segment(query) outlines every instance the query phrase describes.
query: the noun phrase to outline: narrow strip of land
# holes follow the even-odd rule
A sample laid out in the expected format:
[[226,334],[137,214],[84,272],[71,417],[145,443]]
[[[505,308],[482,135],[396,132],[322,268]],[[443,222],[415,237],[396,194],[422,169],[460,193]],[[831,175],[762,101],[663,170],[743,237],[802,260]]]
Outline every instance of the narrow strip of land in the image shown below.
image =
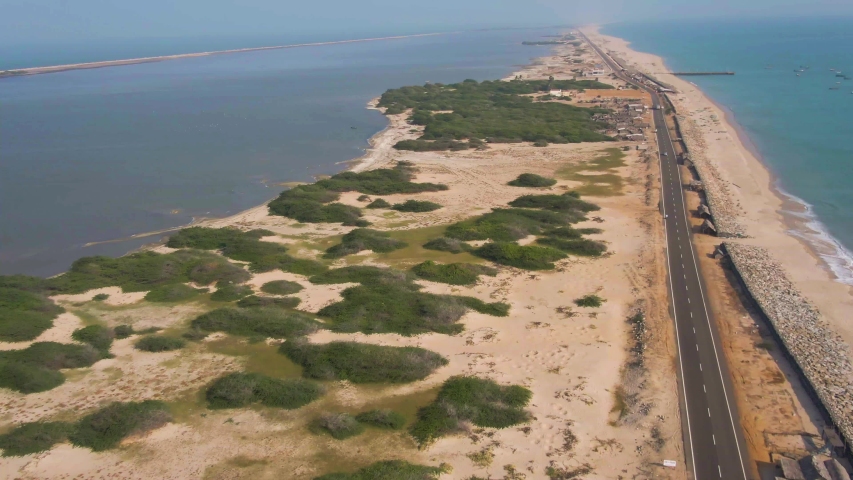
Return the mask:
[[431,33],[346,40],[258,47],[225,50],[136,58],[49,66],[31,67],[18,69],[0,70],[0,78],[7,77],[53,73],[71,70],[100,68],[129,65],[187,58],[201,57],[215,55],[239,53],[268,50],[331,45],[411,38],[433,36],[449,34],[454,32],[437,32]]

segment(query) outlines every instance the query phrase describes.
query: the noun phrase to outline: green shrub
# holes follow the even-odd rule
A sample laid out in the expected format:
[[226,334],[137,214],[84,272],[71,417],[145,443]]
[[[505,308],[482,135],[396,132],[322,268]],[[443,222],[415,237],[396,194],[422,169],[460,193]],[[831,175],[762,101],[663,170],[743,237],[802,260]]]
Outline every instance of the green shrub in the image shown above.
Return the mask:
[[548,178],[536,174],[528,173],[523,173],[514,180],[508,182],[508,185],[519,187],[530,187],[534,188],[541,187],[549,187],[556,184],[556,179]]
[[568,192],[561,195],[552,194],[538,195],[525,195],[517,198],[509,203],[510,206],[521,208],[535,208],[548,210],[558,212],[587,212],[599,210],[599,206],[579,199],[576,193],[572,192]]
[[287,297],[283,298],[271,297],[264,297],[253,295],[242,298],[235,304],[239,307],[245,308],[258,307],[275,307],[279,308],[292,309],[299,305],[301,299],[297,297]]
[[302,376],[322,380],[347,380],[354,383],[406,383],[426,378],[438,368],[447,364],[447,360],[437,353],[415,347],[396,347],[372,345],[354,342],[333,342],[326,344],[311,344],[304,341],[294,340],[281,344],[280,351],[290,359],[304,368]]
[[100,293],[95,295],[94,295],[92,299],[94,301],[103,301],[109,298],[111,296],[108,294],[104,293]]
[[391,204],[385,200],[381,198],[380,198],[373,201],[364,208],[373,209],[386,209],[391,207]]
[[357,265],[327,270],[329,271],[310,277],[309,281],[314,284],[360,283],[364,285],[406,285],[411,283],[411,275],[406,272],[380,267]]
[[75,445],[89,448],[95,451],[101,451],[116,447],[125,438],[132,435],[141,434],[160,427],[171,421],[171,417],[166,406],[163,402],[151,400],[140,402],[114,403],[91,414],[78,421],[68,439]]
[[275,338],[289,338],[306,335],[314,332],[322,325],[307,315],[301,313],[291,312],[275,307],[245,308],[234,308],[228,307],[215,310],[204,314],[195,319],[191,323],[192,328],[211,332],[220,331],[236,335],[251,337],[261,336]]
[[452,253],[460,253],[474,249],[468,244],[456,239],[444,237],[440,237],[429,241],[422,247],[429,250],[446,251]]
[[314,480],[429,480],[437,480],[444,471],[440,468],[413,464],[400,460],[389,460],[375,463],[351,473],[333,473],[314,478]]
[[543,234],[549,237],[569,239],[574,239],[581,238],[582,233],[579,229],[575,229],[571,227],[557,227],[550,229],[546,230]]
[[205,393],[209,408],[214,409],[237,408],[244,407],[254,403],[260,403],[266,406],[287,409],[297,409],[319,398],[323,393],[323,388],[316,384],[300,379],[277,379],[254,373],[235,372],[221,377],[212,383]]
[[412,200],[410,199],[403,203],[395,204],[391,207],[394,210],[402,212],[413,212],[420,213],[433,211],[442,208],[441,205],[433,202]]
[[486,240],[490,239],[497,242],[509,242],[518,240],[533,234],[539,234],[548,229],[580,221],[586,218],[579,212],[556,212],[516,208],[512,209],[495,209],[491,212],[484,215],[450,225],[445,232],[445,236],[459,240],[467,241],[472,240]]
[[49,450],[53,445],[65,441],[73,428],[71,424],[64,422],[34,422],[20,425],[7,433],[0,436],[0,447],[3,451],[3,457],[22,456]]
[[[275,235],[269,230],[252,230],[244,232],[234,228],[222,228],[190,227],[180,231],[169,239],[166,245],[175,248],[193,248],[207,250],[220,250],[226,257],[240,261],[249,262],[249,269],[255,272],[263,272],[279,269],[293,273],[309,275],[319,273],[325,270],[321,263],[310,260],[294,258],[287,253],[287,246],[278,243],[261,241],[261,237]],[[246,279],[222,279],[234,283],[241,283]]]
[[67,344],[52,342],[35,342],[25,349],[17,350],[0,351],[0,362],[19,363],[55,370],[88,367],[100,359],[100,354],[90,345]]
[[606,245],[602,242],[586,239],[567,239],[548,237],[536,239],[539,244],[554,248],[567,253],[580,256],[588,256],[595,257],[600,256],[607,251]]
[[384,253],[407,247],[406,243],[402,241],[390,238],[388,233],[370,229],[355,229],[343,236],[340,244],[333,246],[326,250],[324,258],[338,258],[365,250],[371,250],[378,253]]
[[480,275],[496,276],[498,272],[496,269],[480,265],[460,263],[444,264],[438,264],[432,261],[427,261],[412,267],[412,272],[422,279],[454,285],[471,285],[476,283]]
[[74,262],[69,271],[59,276],[48,279],[44,289],[51,293],[80,293],[96,288],[111,286],[119,286],[126,292],[149,291],[160,285],[194,282],[200,284],[209,284],[219,280],[224,280],[238,283],[249,279],[250,274],[243,269],[212,253],[188,250],[181,250],[167,254],[163,254],[147,251],[116,258],[104,257],[84,257]]
[[455,376],[447,380],[443,385],[435,401],[431,404],[419,410],[415,424],[411,427],[410,432],[421,446],[427,445],[443,436],[461,431],[464,423],[469,422],[480,427],[504,428],[528,421],[531,417],[523,408],[527,405],[532,395],[530,390],[516,385],[502,386],[490,380],[467,376]]
[[403,428],[407,422],[405,417],[401,414],[389,409],[378,409],[360,413],[355,417],[358,422],[375,427],[392,430],[399,430]]
[[575,304],[580,307],[587,307],[596,308],[601,306],[605,300],[602,298],[594,294],[589,294],[574,300]]
[[[476,142],[463,143],[458,140],[469,139],[517,138],[523,141],[539,141],[559,143],[612,140],[596,131],[606,127],[605,123],[594,121],[593,116],[606,111],[598,108],[584,108],[553,102],[535,102],[526,95],[542,91],[543,86],[547,89],[547,82],[517,80],[508,82],[498,81],[475,82],[467,81],[450,85],[429,84],[422,87],[414,86],[388,90],[381,97],[379,106],[387,108],[386,114],[402,113],[408,109],[414,109],[410,119],[413,124],[425,126],[424,133],[419,139],[400,141],[394,148],[421,151],[434,150],[463,149]],[[580,84],[571,82],[566,84],[576,88]],[[451,111],[452,113],[433,113],[438,111]]]
[[222,282],[218,282],[216,286],[217,290],[210,296],[211,300],[215,301],[228,302],[235,301],[252,294],[253,292],[251,287],[244,285],[237,285],[230,283]]
[[182,338],[192,341],[200,341],[204,339],[209,336],[209,332],[207,332],[197,329],[190,329],[190,330],[182,334]]
[[72,334],[72,338],[80,342],[87,343],[100,352],[102,358],[111,358],[110,350],[115,334],[113,330],[99,325],[91,325],[89,326],[75,330]]
[[550,270],[554,268],[553,262],[564,258],[567,256],[560,251],[552,248],[533,246],[523,246],[513,243],[488,243],[473,251],[473,255],[492,261],[496,263],[529,270]]
[[367,202],[371,201],[371,200],[370,196],[366,195],[362,195],[357,198],[357,201],[363,202]]
[[533,142],[533,146],[536,147],[546,147],[549,145],[548,141],[543,139],[540,139]]
[[58,306],[40,293],[9,287],[0,287],[0,341],[14,342],[32,340],[36,338],[43,332],[53,326],[53,319],[65,310]]
[[460,297],[466,306],[480,313],[487,314],[492,316],[505,317],[509,315],[510,305],[505,303],[499,302],[486,303],[481,300],[474,297]]
[[157,352],[172,351],[180,349],[186,345],[185,341],[179,338],[169,337],[157,335],[153,335],[149,336],[146,336],[135,342],[134,347],[139,350],[150,352]]
[[191,299],[196,297],[202,293],[206,293],[208,289],[197,289],[181,283],[176,284],[170,284],[158,286],[151,290],[145,295],[145,299],[152,302],[177,302]]
[[288,295],[296,293],[304,289],[299,283],[285,280],[278,280],[265,283],[261,286],[260,290],[265,293],[277,295]]
[[54,388],[64,383],[65,379],[64,375],[58,371],[40,366],[23,363],[13,362],[6,362],[0,361],[0,388],[6,388],[26,394],[46,391]]
[[341,440],[362,434],[364,430],[364,426],[358,422],[355,418],[348,414],[344,413],[329,413],[321,416],[315,420],[312,426],[314,431],[326,433],[338,440]]
[[119,325],[114,328],[114,338],[119,339],[129,338],[128,337],[134,334],[134,330],[132,326],[124,324],[126,325]]

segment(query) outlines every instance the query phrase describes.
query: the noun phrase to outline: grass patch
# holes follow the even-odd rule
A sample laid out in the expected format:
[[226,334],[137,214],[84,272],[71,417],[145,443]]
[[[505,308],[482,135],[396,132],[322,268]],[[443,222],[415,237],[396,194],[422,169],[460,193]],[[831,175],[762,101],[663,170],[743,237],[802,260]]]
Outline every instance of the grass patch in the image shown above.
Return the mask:
[[288,295],[296,293],[304,289],[299,283],[285,280],[278,280],[265,283],[261,286],[260,290],[265,293],[276,295]]
[[340,258],[344,256],[357,253],[364,250],[369,250],[380,253],[389,252],[406,247],[406,243],[398,240],[392,239],[388,233],[370,229],[356,229],[343,236],[340,244],[333,246],[326,250],[324,258]]
[[74,445],[90,448],[94,451],[101,451],[116,447],[125,438],[132,435],[139,434],[158,428],[171,421],[171,417],[164,402],[150,400],[140,402],[114,403],[83,418],[76,425],[69,438]]
[[355,418],[360,423],[378,428],[392,430],[399,430],[405,427],[407,421],[404,415],[389,409],[377,409],[364,412],[358,414]]
[[239,307],[245,308],[258,307],[274,307],[288,309],[292,309],[299,305],[301,299],[297,297],[287,297],[283,298],[269,297],[264,297],[253,295],[242,298],[235,304]]
[[183,339],[179,338],[156,335],[150,335],[142,338],[135,342],[134,347],[138,350],[149,352],[161,352],[178,350],[184,347],[186,343]]
[[607,251],[606,245],[601,242],[582,238],[576,239],[569,239],[550,237],[536,239],[536,243],[559,250],[566,253],[581,256],[598,257]]
[[373,201],[364,208],[373,209],[386,209],[391,207],[390,203],[383,199],[380,198]]
[[104,293],[100,293],[95,295],[94,295],[92,299],[94,301],[103,301],[109,298],[111,296],[108,294]]
[[208,291],[207,289],[197,289],[181,283],[177,284],[172,284],[157,286],[145,295],[145,299],[152,302],[178,302],[188,300],[195,298],[199,295]]
[[606,300],[594,294],[590,294],[582,297],[578,298],[573,301],[576,305],[580,307],[597,308],[601,306]]
[[490,380],[465,376],[456,376],[447,380],[442,387],[435,402],[419,410],[416,422],[409,431],[421,446],[427,445],[444,436],[462,431],[464,424],[468,422],[480,427],[503,428],[526,422],[530,419],[530,414],[524,410],[532,395],[530,390],[516,385],[502,386]]
[[477,249],[472,253],[477,256],[501,264],[529,270],[551,270],[555,267],[553,262],[567,257],[562,251],[551,248],[535,246],[523,246],[513,243],[488,243]]
[[510,209],[496,209],[484,215],[456,223],[448,226],[444,236],[463,241],[478,240],[492,240],[498,242],[512,242],[529,236],[543,233],[545,230],[584,220],[585,216],[580,212],[560,212],[533,210],[522,208],[514,208]]
[[244,407],[255,403],[259,403],[265,406],[286,409],[296,409],[308,404],[322,396],[324,390],[320,385],[300,379],[288,379],[282,380],[255,373],[246,373],[238,372],[226,375],[214,381],[205,393],[209,408],[214,409],[237,408]]
[[552,186],[556,184],[556,180],[551,178],[544,177],[536,174],[528,173],[524,173],[508,183],[510,186],[535,188],[548,187]]
[[158,327],[151,327],[143,330],[137,331],[130,325],[117,325],[113,330],[113,335],[115,339],[122,339],[127,338],[135,334],[149,334],[154,333],[162,329]]
[[510,308],[510,305],[502,302],[496,302],[488,303],[474,297],[460,297],[466,306],[480,313],[481,313],[493,316],[504,317],[508,316]]
[[219,281],[216,286],[217,290],[211,295],[210,299],[214,301],[225,302],[230,302],[235,301],[250,295],[254,292],[251,287],[244,285],[236,285],[232,283]]
[[324,433],[329,435],[338,440],[342,440],[359,435],[364,432],[364,426],[360,423],[352,416],[346,413],[328,413],[321,416],[314,421],[310,428],[315,433]]
[[423,245],[424,249],[448,252],[454,254],[471,251],[474,248],[466,243],[456,239],[444,237],[440,237],[429,241]]
[[190,323],[192,328],[210,332],[219,331],[241,336],[252,337],[289,338],[306,335],[314,332],[321,327],[320,323],[307,315],[295,312],[290,312],[277,307],[235,308],[230,307],[214,310],[204,314],[195,319]]
[[71,424],[64,422],[35,422],[20,425],[6,434],[0,435],[0,447],[3,451],[3,457],[22,456],[49,450],[53,445],[66,441],[73,428]]
[[100,325],[91,325],[75,330],[72,334],[72,338],[80,342],[89,344],[95,349],[99,351],[101,358],[111,358],[110,350],[115,334],[114,330],[108,328]]
[[307,223],[340,223],[353,226],[367,226],[368,222],[361,219],[362,213],[358,208],[338,203],[331,203],[338,199],[341,192],[356,191],[366,194],[381,195],[447,190],[447,186],[428,183],[412,183],[414,171],[410,163],[401,162],[393,168],[373,170],[359,173],[347,171],[308,185],[301,185],[283,192],[269,204],[270,214],[283,216]]
[[314,284],[360,283],[364,285],[393,285],[401,283],[407,284],[411,282],[412,278],[408,273],[394,269],[369,266],[356,265],[341,268],[331,269],[326,272],[309,278],[309,281]]
[[[311,260],[294,258],[287,253],[287,246],[278,243],[261,241],[261,237],[274,235],[272,231],[262,230],[253,230],[244,232],[234,228],[223,228],[219,229],[200,227],[190,227],[180,231],[169,239],[167,246],[174,248],[193,248],[205,250],[218,250],[226,257],[239,261],[249,262],[249,269],[254,272],[264,272],[277,269],[298,274],[309,275],[319,273],[325,270],[324,266],[318,262]],[[237,281],[231,283],[241,283],[245,280]]]
[[402,212],[411,212],[420,213],[434,211],[443,207],[439,204],[428,201],[419,201],[410,199],[402,203],[391,205],[391,209]]
[[26,394],[49,390],[63,383],[66,378],[58,370],[63,369],[89,367],[101,358],[101,354],[90,345],[65,344],[53,342],[35,342],[25,349],[20,350],[0,351],[0,387],[7,388]]
[[389,460],[375,463],[351,473],[331,473],[317,477],[313,480],[375,480],[379,479],[386,480],[437,480],[442,473],[447,473],[447,469],[413,464],[400,460]]
[[447,360],[439,354],[416,347],[394,347],[373,345],[354,342],[333,342],[326,344],[311,344],[304,341],[289,341],[281,344],[280,351],[290,359],[304,368],[302,376],[322,380],[347,380],[353,383],[407,383],[426,378],[438,368],[447,364]]
[[[583,184],[575,189],[578,193],[588,196],[598,196],[621,195],[624,181],[616,169],[625,165],[624,161],[625,155],[619,148],[609,148],[602,151],[602,155],[588,162],[566,165],[557,171],[558,178],[579,182]],[[594,174],[586,174],[582,172],[594,172]]]
[[[570,143],[613,140],[595,131],[605,128],[606,124],[593,120],[593,115],[607,111],[599,108],[584,108],[553,102],[535,102],[525,95],[538,92],[547,87],[547,82],[535,81],[466,81],[450,85],[434,84],[406,87],[385,91],[378,105],[387,108],[386,114],[400,114],[409,109],[414,109],[410,119],[411,123],[424,126],[424,134],[418,139],[399,142],[394,148],[405,150],[457,150],[479,146],[483,140],[494,142],[521,141],[533,142],[539,140],[554,143]],[[557,82],[570,88],[580,85],[570,81]],[[433,113],[438,111],[449,111],[453,113]],[[604,88],[610,87],[592,82]],[[459,140],[470,139],[467,143]]]
[[[0,287],[0,341],[15,342],[32,340],[36,338],[43,332],[53,326],[53,320],[65,310],[54,303],[39,292],[28,291],[24,289],[5,287]],[[10,277],[0,277],[0,279],[10,279]]]
[[476,283],[480,275],[496,276],[498,272],[496,269],[486,266],[462,263],[439,264],[429,260],[413,267],[411,271],[420,278],[432,281],[454,285],[471,285]]
[[517,198],[509,203],[510,206],[521,208],[529,208],[542,209],[557,212],[574,213],[596,211],[600,209],[600,207],[591,203],[581,200],[576,192],[568,192],[561,195],[552,194],[538,195],[525,195]]

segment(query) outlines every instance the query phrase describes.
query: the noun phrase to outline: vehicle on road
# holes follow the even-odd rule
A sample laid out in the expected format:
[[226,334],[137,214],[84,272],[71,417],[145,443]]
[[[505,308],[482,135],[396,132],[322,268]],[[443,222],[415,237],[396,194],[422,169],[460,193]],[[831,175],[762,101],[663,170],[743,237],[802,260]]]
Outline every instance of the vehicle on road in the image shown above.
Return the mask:
[[664,152],[663,155],[664,156],[668,156],[668,152]]

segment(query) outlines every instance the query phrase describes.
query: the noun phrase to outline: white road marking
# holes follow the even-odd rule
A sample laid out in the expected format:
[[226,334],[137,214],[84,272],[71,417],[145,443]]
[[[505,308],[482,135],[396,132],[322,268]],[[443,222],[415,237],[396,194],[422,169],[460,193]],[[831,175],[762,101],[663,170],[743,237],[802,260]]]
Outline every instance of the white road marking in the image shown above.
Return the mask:
[[709,418],[711,417],[711,413],[709,408],[707,409]]

